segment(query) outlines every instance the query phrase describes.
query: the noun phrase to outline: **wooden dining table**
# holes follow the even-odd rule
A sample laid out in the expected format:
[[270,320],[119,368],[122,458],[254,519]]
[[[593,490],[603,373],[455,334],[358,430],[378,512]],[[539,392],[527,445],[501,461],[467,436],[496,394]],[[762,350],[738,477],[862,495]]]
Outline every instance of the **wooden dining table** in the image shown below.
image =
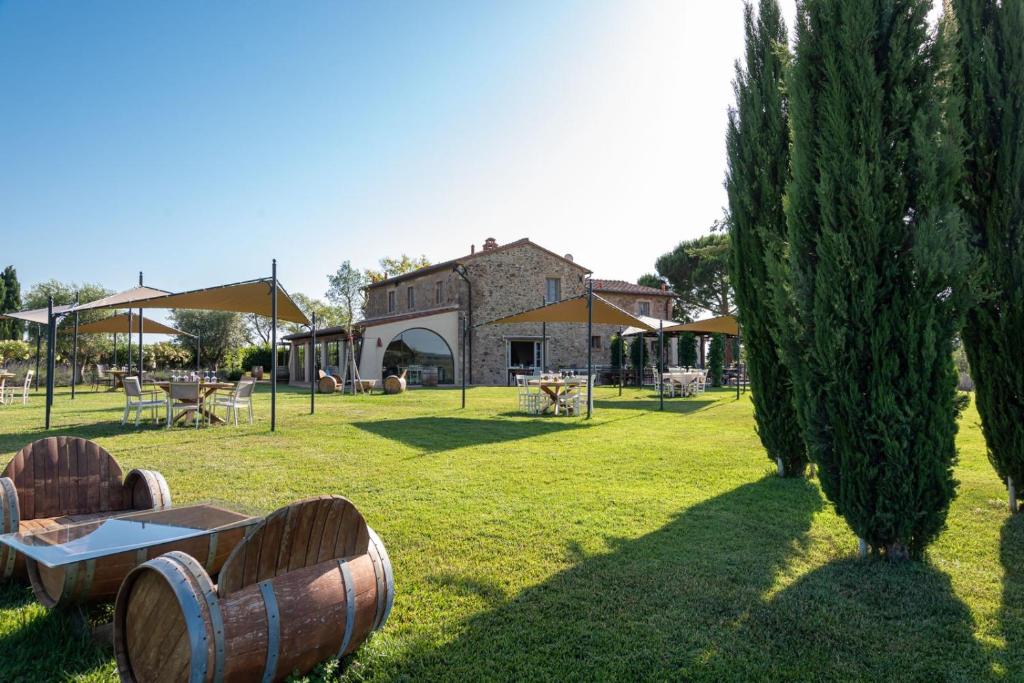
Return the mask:
[[[205,400],[214,393],[219,390],[229,390],[234,388],[235,384],[230,382],[212,382],[198,381],[201,402],[204,406],[200,409],[203,416],[212,424],[227,424],[226,420],[214,414],[212,410],[206,407]],[[169,395],[171,382],[162,381],[152,383]],[[173,417],[173,422],[177,423],[187,415],[188,410],[183,410]],[[193,402],[183,399],[175,399],[183,403],[191,403]]]
[[538,386],[550,399],[550,404],[543,409],[545,413],[553,408],[555,416],[559,414],[559,399],[568,393],[571,388],[580,386],[583,380],[571,378],[549,379],[535,379],[527,381],[530,386]]
[[114,379],[111,390],[116,390],[123,387],[123,383],[124,377],[129,373],[125,370],[119,369],[108,369],[109,374],[113,376]]

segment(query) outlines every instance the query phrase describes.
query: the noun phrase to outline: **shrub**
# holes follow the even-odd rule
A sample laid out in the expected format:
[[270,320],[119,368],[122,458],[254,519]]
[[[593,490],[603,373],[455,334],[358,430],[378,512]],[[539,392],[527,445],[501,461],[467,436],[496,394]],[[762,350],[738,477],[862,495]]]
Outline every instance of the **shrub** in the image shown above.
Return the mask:
[[713,387],[718,387],[722,385],[723,375],[724,351],[725,339],[723,334],[714,334],[712,336],[708,354],[708,376]]

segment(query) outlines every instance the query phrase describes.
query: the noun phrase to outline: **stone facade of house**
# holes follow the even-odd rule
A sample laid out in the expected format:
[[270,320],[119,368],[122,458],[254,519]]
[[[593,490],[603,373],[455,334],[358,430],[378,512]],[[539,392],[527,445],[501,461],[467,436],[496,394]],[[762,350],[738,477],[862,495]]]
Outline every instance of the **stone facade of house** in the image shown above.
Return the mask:
[[[510,368],[586,368],[588,343],[593,344],[593,363],[599,367],[611,364],[610,340],[619,328],[595,324],[592,341],[587,339],[585,325],[561,323],[546,325],[546,344],[542,324],[486,324],[494,320],[543,305],[550,298],[558,300],[584,295],[590,271],[572,259],[549,251],[525,238],[502,246],[489,238],[481,249],[472,251],[469,255],[378,282],[368,287],[360,373],[365,378],[380,378],[390,358],[389,349],[408,352],[405,331],[423,329],[442,339],[452,355],[454,371],[446,383],[461,383],[463,329],[468,326],[467,383],[482,385],[504,385],[509,382]],[[635,315],[643,312],[652,317],[670,317],[672,293],[616,281],[595,280],[595,293]],[[431,337],[427,332],[416,331],[417,339]],[[457,267],[465,274],[465,279],[454,271]]]

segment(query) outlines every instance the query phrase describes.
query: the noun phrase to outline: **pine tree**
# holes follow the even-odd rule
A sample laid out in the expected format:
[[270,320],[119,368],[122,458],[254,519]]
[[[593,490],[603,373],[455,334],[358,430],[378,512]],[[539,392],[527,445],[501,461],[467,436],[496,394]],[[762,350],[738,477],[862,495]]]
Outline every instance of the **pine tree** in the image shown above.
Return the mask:
[[1004,481],[1009,477],[1016,486],[1015,496],[1024,495],[1024,368],[1019,347],[1024,339],[1024,36],[1024,2],[985,0],[953,0],[954,21],[950,22],[952,79],[958,96],[952,101],[965,134],[964,187],[961,203],[967,222],[972,255],[976,258],[982,291],[976,304],[968,313],[962,335],[975,385],[975,396],[991,463]]
[[746,45],[745,63],[737,63],[735,83],[736,107],[729,112],[727,146],[729,167],[726,183],[730,204],[731,274],[742,329],[758,434],[770,460],[779,464],[779,471],[788,476],[803,476],[808,461],[795,410],[791,375],[781,355],[778,337],[789,329],[777,322],[772,294],[780,291],[778,262],[785,242],[787,229],[783,201],[789,168],[789,132],[784,80],[788,49],[787,32],[776,0],[760,0],[756,18],[751,4],[747,3],[744,14]]
[[944,131],[937,85],[936,47],[927,34],[928,0],[805,0],[799,7],[794,62],[787,81],[793,142],[787,209],[792,298],[799,353],[790,354],[797,405],[811,461],[819,465],[822,490],[872,552],[894,558],[919,557],[943,527],[954,493],[956,377],[952,361],[952,340],[961,322],[966,264],[963,229],[954,197],[959,178],[958,141]]

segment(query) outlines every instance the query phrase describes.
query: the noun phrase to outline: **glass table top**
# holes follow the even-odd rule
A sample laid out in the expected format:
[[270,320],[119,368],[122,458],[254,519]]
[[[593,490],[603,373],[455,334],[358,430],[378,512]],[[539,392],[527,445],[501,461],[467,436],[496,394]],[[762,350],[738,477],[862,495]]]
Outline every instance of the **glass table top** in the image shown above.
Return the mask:
[[175,508],[129,512],[103,519],[73,524],[39,532],[0,534],[0,541],[47,567],[54,567],[195,537],[257,523],[261,519],[208,504],[200,504]]

